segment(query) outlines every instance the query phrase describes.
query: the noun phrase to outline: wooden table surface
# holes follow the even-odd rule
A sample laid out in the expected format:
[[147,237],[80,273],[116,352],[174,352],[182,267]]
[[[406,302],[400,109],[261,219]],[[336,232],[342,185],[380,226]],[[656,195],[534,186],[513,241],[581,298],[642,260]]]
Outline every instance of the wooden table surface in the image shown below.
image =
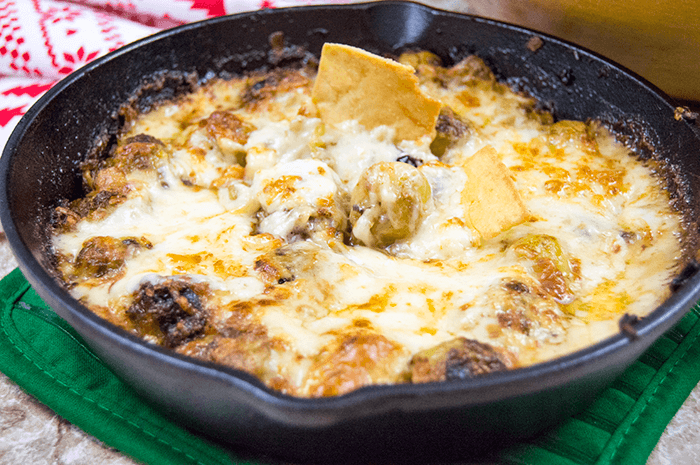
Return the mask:
[[572,0],[419,0],[419,2],[438,8],[473,14],[528,27],[569,41],[594,51],[628,68],[648,80],[674,98],[682,100],[700,101],[700,1],[694,0]]

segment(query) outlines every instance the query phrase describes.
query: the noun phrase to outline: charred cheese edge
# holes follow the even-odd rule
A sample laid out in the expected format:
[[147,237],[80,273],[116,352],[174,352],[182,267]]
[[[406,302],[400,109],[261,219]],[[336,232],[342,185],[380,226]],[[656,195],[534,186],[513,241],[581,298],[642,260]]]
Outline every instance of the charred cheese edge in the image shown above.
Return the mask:
[[[271,388],[297,397],[337,396],[369,384],[419,383],[474,376],[538,363],[586,347],[618,331],[618,319],[625,313],[644,315],[669,296],[668,283],[678,269],[680,218],[672,209],[663,182],[654,175],[653,161],[640,162],[599,124],[568,121],[552,122],[550,115],[535,111],[535,102],[497,82],[488,68],[475,56],[446,68],[430,53],[404,54],[399,61],[414,68],[420,91],[442,105],[433,140],[396,140],[392,126],[363,127],[355,118],[324,125],[312,100],[315,70],[283,69],[210,83],[131,121],[109,158],[85,166],[85,182],[93,190],[85,197],[56,208],[53,246],[58,270],[74,296],[102,317],[150,341],[183,354],[251,372]],[[510,191],[496,195],[494,210],[507,219],[489,223],[489,198],[479,198],[479,216],[489,229],[485,235],[470,217],[469,192],[490,192],[478,182],[502,182]],[[469,169],[470,158],[486,149],[501,181],[488,181]]]

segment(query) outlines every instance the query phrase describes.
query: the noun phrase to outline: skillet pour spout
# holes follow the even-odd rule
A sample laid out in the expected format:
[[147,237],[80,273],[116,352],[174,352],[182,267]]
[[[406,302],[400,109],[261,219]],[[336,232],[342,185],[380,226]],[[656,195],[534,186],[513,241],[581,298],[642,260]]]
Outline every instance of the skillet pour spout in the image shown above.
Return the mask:
[[[583,409],[649,346],[684,315],[700,296],[697,261],[700,211],[700,137],[686,120],[673,118],[676,105],[646,80],[594,53],[545,34],[473,16],[446,12],[411,2],[388,2],[267,10],[207,20],[168,30],[124,47],[85,66],[56,85],[29,110],[10,137],[0,160],[0,219],[23,273],[42,298],[79,332],[92,349],[113,371],[156,407],[187,427],[235,447],[280,458],[309,461],[393,461],[438,459],[449,460],[480,456],[511,441],[533,436]],[[483,59],[500,81],[535,97],[559,119],[602,120],[641,158],[653,157],[661,161],[675,207],[685,215],[684,248],[686,267],[674,282],[672,297],[639,321],[627,321],[628,329],[593,346],[546,363],[472,379],[414,385],[371,386],[334,398],[302,399],[275,393],[246,373],[182,356],[147,343],[103,320],[76,301],[54,277],[47,231],[58,200],[84,196],[80,168],[87,156],[97,156],[113,142],[123,120],[125,107],[141,109],[194,87],[214,76],[236,75],[273,66],[276,60],[317,60],[324,42],[347,43],[378,54],[397,54],[405,50],[430,50],[450,65],[473,53]],[[286,53],[268,43],[271,34],[283,33]],[[528,46],[534,36],[542,42],[539,47]]]

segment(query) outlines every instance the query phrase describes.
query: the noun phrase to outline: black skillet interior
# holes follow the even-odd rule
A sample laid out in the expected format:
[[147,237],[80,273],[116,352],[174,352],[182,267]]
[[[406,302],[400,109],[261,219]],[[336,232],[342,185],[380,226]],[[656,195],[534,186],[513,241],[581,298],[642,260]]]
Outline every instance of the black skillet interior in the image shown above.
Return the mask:
[[[271,454],[301,459],[390,458],[439,454],[448,459],[471,454],[508,438],[527,437],[578,411],[680,317],[697,299],[698,276],[691,265],[671,298],[636,326],[637,337],[616,336],[582,352],[537,366],[469,381],[412,386],[383,386],[367,388],[333,399],[296,399],[270,392],[249,375],[180,357],[146,344],[101,320],[75,302],[48,272],[45,233],[49,214],[59,200],[83,195],[79,166],[98,139],[107,144],[120,122],[115,110],[135,97],[141,107],[191,88],[197,80],[228,73],[236,74],[266,66],[274,59],[268,41],[271,32],[283,31],[287,46],[299,46],[318,56],[324,42],[349,43],[379,54],[397,54],[406,49],[427,49],[442,57],[447,66],[470,54],[478,54],[495,72],[498,78],[535,96],[560,119],[598,118],[611,122],[639,156],[647,156],[652,145],[662,159],[669,160],[668,185],[690,224],[698,224],[700,192],[700,138],[688,123],[674,119],[674,107],[658,90],[638,77],[592,53],[562,41],[513,26],[403,2],[271,10],[209,20],[180,27],[130,45],[81,69],[54,87],[25,116],[10,139],[0,161],[2,222],[23,272],[44,299],[83,335],[95,352],[140,393],[172,417],[219,440]],[[689,260],[696,252],[695,230],[687,234]],[[535,34],[543,40],[539,48],[527,43]]]

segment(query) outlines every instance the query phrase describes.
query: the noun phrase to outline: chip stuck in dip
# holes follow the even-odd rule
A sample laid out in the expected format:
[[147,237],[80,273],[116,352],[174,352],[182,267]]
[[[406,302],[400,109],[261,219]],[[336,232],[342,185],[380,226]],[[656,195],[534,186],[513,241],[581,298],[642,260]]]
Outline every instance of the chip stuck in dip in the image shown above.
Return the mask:
[[460,379],[531,365],[582,349],[619,331],[618,322],[624,314],[643,316],[670,296],[669,283],[680,267],[682,218],[672,207],[657,161],[637,159],[601,122],[556,121],[534,101],[500,83],[476,55],[448,67],[428,51],[404,53],[396,61],[344,45],[326,44],[319,62],[209,81],[196,91],[129,118],[110,154],[86,160],[82,171],[88,195],[57,207],[53,216],[53,249],[57,270],[73,296],[103,318],[151,342],[182,354],[250,372],[272,389],[297,397],[337,396],[370,384],[424,383]]

